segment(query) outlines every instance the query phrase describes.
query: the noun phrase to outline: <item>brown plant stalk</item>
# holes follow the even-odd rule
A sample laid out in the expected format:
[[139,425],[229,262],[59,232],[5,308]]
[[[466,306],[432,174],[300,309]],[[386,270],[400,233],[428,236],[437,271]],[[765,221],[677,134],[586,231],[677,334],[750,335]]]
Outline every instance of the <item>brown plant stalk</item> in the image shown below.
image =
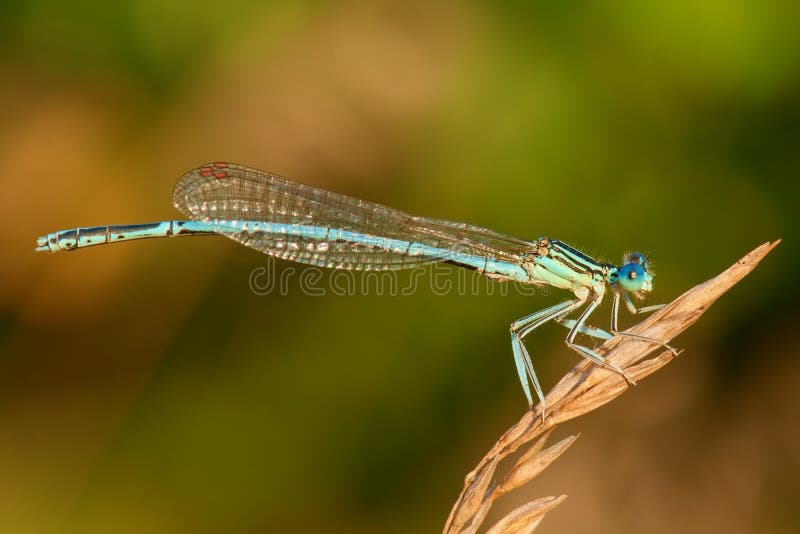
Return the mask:
[[[503,434],[473,470],[466,476],[464,488],[453,506],[444,528],[444,534],[471,534],[477,532],[495,500],[499,497],[531,481],[573,443],[577,436],[571,436],[545,449],[544,445],[553,428],[561,423],[598,408],[625,392],[630,385],[618,374],[583,360],[564,376],[546,397],[547,411],[545,421],[541,416],[541,404],[526,412],[521,419]],[[668,342],[692,325],[709,307],[713,302],[748,274],[781,240],[762,244],[717,276],[689,290],[626,332]],[[624,369],[637,382],[660,369],[676,357],[671,351],[665,350],[655,357],[641,361],[660,346],[626,336],[616,336],[603,344],[598,350],[608,361]],[[563,496],[537,499],[515,509],[486,532],[493,534],[529,533],[534,530],[546,513],[567,497]],[[533,445],[503,474],[499,476],[496,472],[499,462],[532,441]]]

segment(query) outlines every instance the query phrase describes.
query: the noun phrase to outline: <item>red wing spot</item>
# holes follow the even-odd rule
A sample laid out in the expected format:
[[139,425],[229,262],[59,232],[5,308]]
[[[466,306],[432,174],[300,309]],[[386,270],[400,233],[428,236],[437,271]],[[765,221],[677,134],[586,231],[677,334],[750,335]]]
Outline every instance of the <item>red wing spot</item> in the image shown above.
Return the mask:
[[213,174],[217,179],[221,179],[227,177],[229,173],[225,172],[217,172]]
[[217,168],[227,168],[228,166],[228,164],[224,162],[216,162],[212,165]]
[[205,168],[200,170],[200,175],[204,177],[211,177],[212,175],[212,170],[209,168]]

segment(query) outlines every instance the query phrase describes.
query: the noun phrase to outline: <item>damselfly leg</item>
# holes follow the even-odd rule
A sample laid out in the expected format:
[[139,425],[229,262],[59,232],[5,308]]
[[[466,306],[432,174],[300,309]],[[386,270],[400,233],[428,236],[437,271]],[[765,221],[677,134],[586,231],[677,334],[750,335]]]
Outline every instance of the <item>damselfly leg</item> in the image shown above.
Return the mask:
[[627,293],[614,292],[612,306],[611,333],[615,335],[619,335],[653,343],[659,345],[672,352],[674,356],[678,357],[678,351],[667,343],[663,341],[645,336],[619,331],[618,326],[618,319],[620,296],[624,301],[627,309],[633,315],[648,313],[663,308],[665,304],[653,305],[637,309]]
[[510,327],[512,349],[519,378],[530,407],[534,406],[533,398],[530,389],[531,382],[542,405],[542,419],[544,419],[546,404],[545,397],[537,377],[529,354],[523,343],[522,339],[535,329],[548,321],[569,313],[582,305],[586,301],[581,299],[574,299],[565,301],[537,312],[513,322]]
[[[615,293],[612,308],[611,331],[609,332],[597,327],[586,324],[578,326],[578,333],[602,340],[609,340],[617,335],[649,342],[659,345],[670,351],[677,357],[678,351],[668,344],[657,339],[630,333],[618,330],[619,295]],[[621,298],[625,300],[626,307],[632,315],[649,313],[655,311],[664,307],[664,304],[648,306],[637,309],[628,295],[623,293]],[[571,330],[578,324],[577,320],[564,317],[556,318],[556,322]]]
[[591,314],[600,304],[603,298],[603,294],[597,294],[581,314],[571,329],[565,340],[567,345],[585,358],[605,368],[618,373],[631,385],[635,385],[635,381],[623,370],[617,366],[606,361],[604,357],[595,351],[585,346],[577,344],[574,341],[580,330],[584,326],[586,321]]

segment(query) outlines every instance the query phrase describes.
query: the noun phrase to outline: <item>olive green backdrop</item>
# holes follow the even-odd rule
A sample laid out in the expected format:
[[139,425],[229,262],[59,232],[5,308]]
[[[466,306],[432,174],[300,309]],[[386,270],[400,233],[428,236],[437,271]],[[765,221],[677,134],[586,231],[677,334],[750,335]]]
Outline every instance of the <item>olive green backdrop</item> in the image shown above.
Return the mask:
[[[301,288],[302,267],[276,262],[223,238],[149,241],[55,255],[33,254],[37,235],[80,225],[145,222],[178,217],[170,201],[172,183],[185,171],[210,160],[236,161],[419,214],[467,221],[523,237],[553,236],[615,263],[630,248],[649,252],[658,270],[651,302],[667,301],[718,272],[758,244],[781,236],[783,244],[676,343],[685,356],[610,405],[567,426],[582,437],[545,475],[504,504],[506,511],[526,498],[565,493],[571,497],[543,523],[542,532],[792,532],[800,528],[796,499],[800,462],[796,393],[800,384],[797,184],[800,170],[800,7],[791,1],[706,2],[253,2],[127,1],[109,2],[5,1],[0,24],[0,519],[3,531],[19,533],[86,532],[434,532],[440,529],[467,472],[500,433],[526,410],[508,346],[508,323],[564,296],[501,294],[494,284],[473,293],[438,295],[424,275],[412,295],[310,295]],[[546,386],[578,360],[561,342],[565,331],[553,325],[527,341]],[[287,291],[258,295],[248,287],[252,271],[261,266],[288,277]],[[593,322],[606,325],[607,305]]]

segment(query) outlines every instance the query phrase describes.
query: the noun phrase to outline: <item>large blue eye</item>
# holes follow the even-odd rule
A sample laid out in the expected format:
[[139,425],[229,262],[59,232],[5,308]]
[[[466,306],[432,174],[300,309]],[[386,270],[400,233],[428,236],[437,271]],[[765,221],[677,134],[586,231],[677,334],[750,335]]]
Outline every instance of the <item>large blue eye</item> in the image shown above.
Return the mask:
[[618,269],[618,283],[624,290],[633,292],[641,289],[645,281],[645,269],[638,263],[627,263]]

